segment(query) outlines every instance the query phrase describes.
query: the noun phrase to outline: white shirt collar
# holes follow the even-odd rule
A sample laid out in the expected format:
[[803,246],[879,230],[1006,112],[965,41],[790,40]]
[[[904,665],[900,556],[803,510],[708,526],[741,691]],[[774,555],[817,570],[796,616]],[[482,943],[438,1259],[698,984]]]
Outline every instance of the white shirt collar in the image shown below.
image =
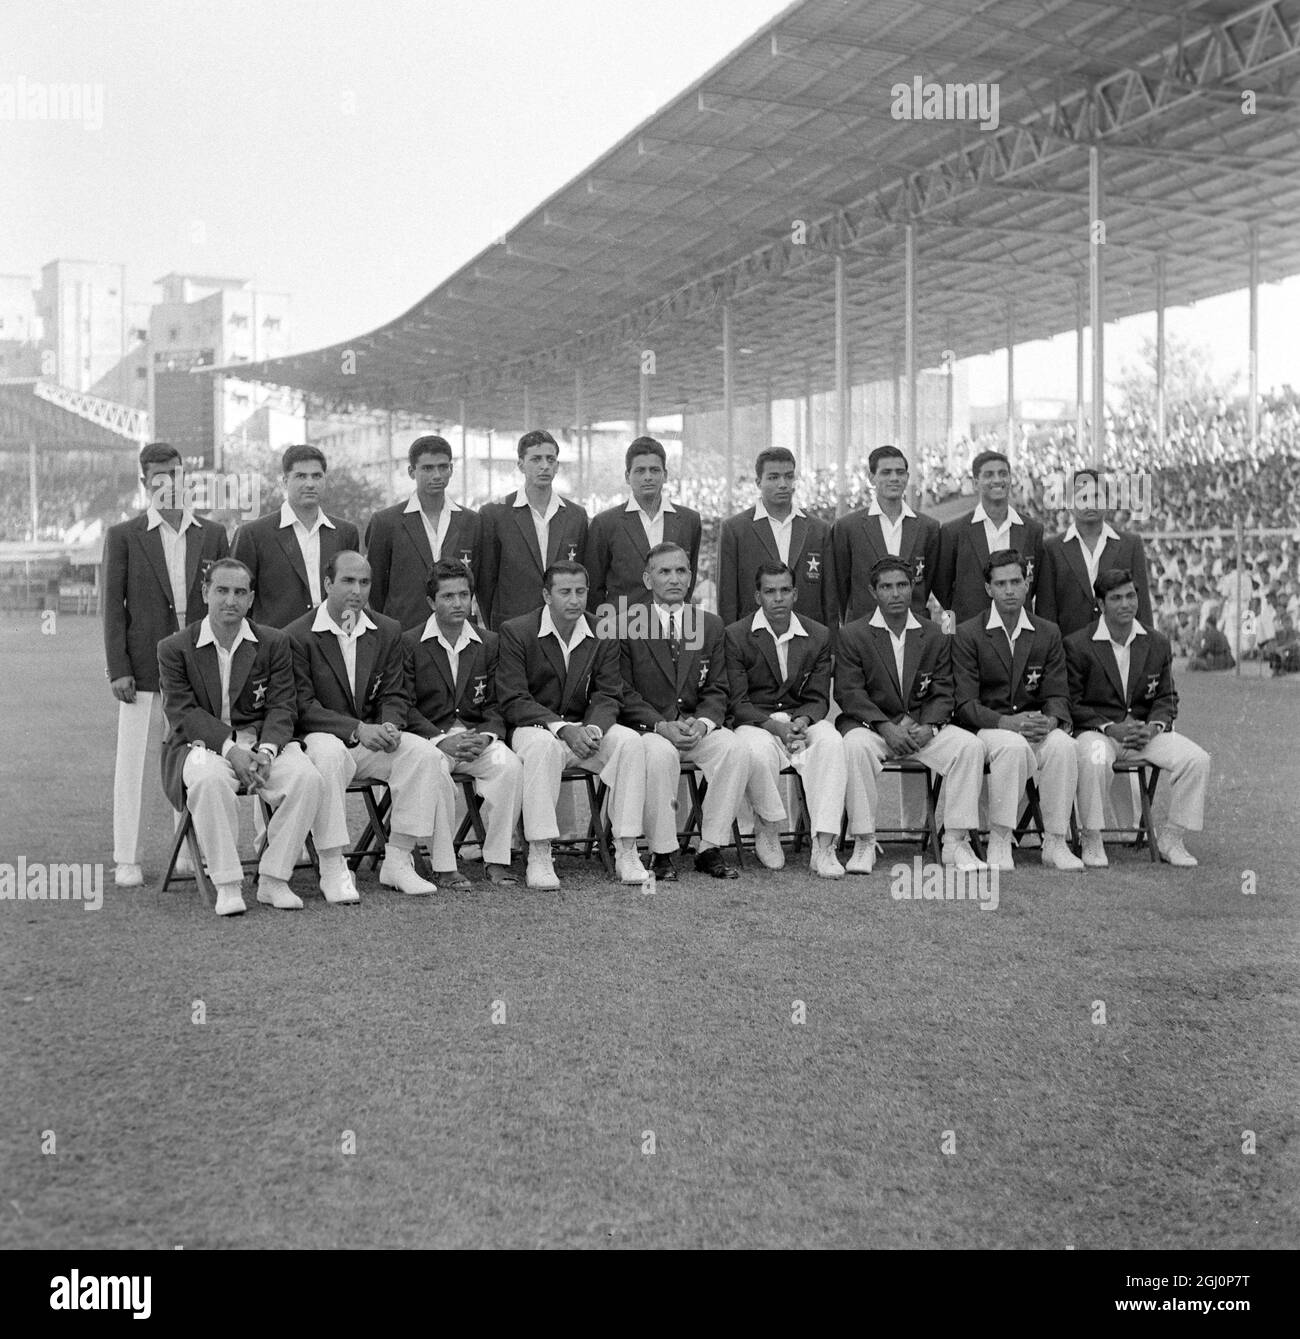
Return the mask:
[[316,632],[331,632],[341,636],[358,637],[368,630],[378,631],[363,608],[351,634],[347,633],[335,623],[330,614],[326,603],[322,602],[317,608],[311,631]]
[[[1106,521],[1103,521],[1101,532],[1101,546],[1111,540],[1119,541],[1119,536]],[[1064,534],[1062,543],[1066,543],[1073,539],[1078,541],[1082,547],[1083,542],[1074,522],[1072,520]]]
[[[551,499],[543,518],[550,520],[563,505],[563,500],[557,492],[552,490]],[[514,507],[518,508],[531,507],[524,488],[517,489]]]
[[790,516],[783,521],[779,518],[771,517],[761,499],[755,505],[753,520],[765,519],[774,520],[779,525],[789,524],[794,517],[802,517],[806,514],[797,503],[793,504]]
[[[1108,642],[1112,640],[1106,621],[1103,616],[1098,622],[1098,627],[1091,640]],[[1147,631],[1135,617],[1129,637],[1122,646],[1129,647],[1138,635],[1146,635]]]
[[[890,520],[874,497],[868,508],[868,515],[875,516],[884,516],[886,521]],[[901,511],[900,518],[916,518],[916,514],[904,498],[901,502]]]
[[[280,510],[280,528],[296,525],[303,525],[286,499],[282,504]],[[309,530],[314,531],[323,526],[335,528],[334,524],[322,509],[318,509],[317,520]]]
[[[553,635],[560,644],[565,645],[552,619],[550,607],[544,604],[541,616],[539,630],[539,638],[548,635]],[[570,649],[576,646],[583,640],[593,635],[585,617],[580,617],[575,626],[571,641],[567,643]]]
[[[463,623],[460,636],[452,649],[458,652],[471,642],[481,642],[481,638],[468,619]],[[422,642],[432,639],[436,639],[446,644],[437,621],[436,615],[431,614],[425,625],[420,638]]]
[[[411,494],[404,509],[404,514],[412,514],[422,510],[419,500],[418,491]],[[444,497],[444,505],[443,510],[458,511],[462,509],[458,503],[448,497]]]
[[[196,640],[196,648],[211,644],[218,643],[212,627],[210,614],[202,620],[199,634]],[[254,642],[258,641],[246,617],[241,622],[239,630],[231,649],[232,653],[242,640]]]
[[[165,523],[160,511],[152,504],[146,510],[148,521],[147,529],[152,531]],[[180,522],[176,533],[183,533],[187,527],[198,525],[197,521],[192,511],[187,508],[182,510]]]
[[[661,496],[660,510],[655,515],[675,512],[675,508],[669,498]],[[641,512],[648,515],[634,498],[629,498],[625,509],[625,513],[632,513]]]
[[[1033,633],[1034,629],[1033,624],[1023,606],[1019,612],[1019,617],[1014,630],[1017,633],[1023,630]],[[986,625],[986,630],[992,630],[998,628],[1006,629],[1001,615],[994,604],[990,610],[990,615]]]
[[[991,522],[981,502],[976,507],[971,519],[972,524],[976,523]],[[1014,526],[1023,524],[1022,519],[1014,507],[1008,505],[1007,521]]]
[[[781,640],[766,618],[765,611],[760,608],[756,613],[751,624],[751,631],[766,630],[771,634],[775,640]],[[794,636],[809,636],[796,614],[792,611],[790,617],[790,625],[783,637],[787,639]]]
[[[892,636],[896,636],[885,621],[882,610],[877,605],[869,621],[869,625],[887,630]],[[909,608],[904,628],[904,635],[910,630],[921,630],[921,625]]]

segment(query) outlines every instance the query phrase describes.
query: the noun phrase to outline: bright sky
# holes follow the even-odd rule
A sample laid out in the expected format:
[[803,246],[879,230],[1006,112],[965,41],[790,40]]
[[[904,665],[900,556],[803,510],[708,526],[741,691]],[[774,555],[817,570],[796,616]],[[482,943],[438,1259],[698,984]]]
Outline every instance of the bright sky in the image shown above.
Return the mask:
[[[345,339],[397,316],[786,6],[778,0],[680,0],[649,6],[637,0],[222,0],[83,0],[74,6],[38,0],[4,0],[0,7],[0,85],[72,83],[102,87],[102,125],[0,120],[0,273],[33,275],[54,257],[125,262],[130,296],[148,302],[154,279],[170,271],[244,276],[292,296],[291,323],[295,350]],[[1300,279],[1263,290],[1261,385],[1300,380],[1293,368],[1300,326]],[[1169,318],[1169,328],[1211,345],[1220,370],[1245,369],[1246,303],[1241,293]],[[1073,336],[1018,353],[1018,395],[1074,396]],[[993,355],[971,365],[971,402],[992,403],[1005,396],[1005,359]],[[1137,348],[1137,335],[1120,328],[1107,346],[1112,369]]]

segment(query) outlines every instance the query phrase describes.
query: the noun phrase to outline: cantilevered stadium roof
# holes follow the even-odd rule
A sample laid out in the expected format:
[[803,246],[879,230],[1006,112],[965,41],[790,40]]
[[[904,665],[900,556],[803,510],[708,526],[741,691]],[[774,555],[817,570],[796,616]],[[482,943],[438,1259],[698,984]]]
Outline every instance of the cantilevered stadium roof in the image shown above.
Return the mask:
[[[524,423],[525,386],[531,424],[572,425],[579,378],[583,419],[630,418],[637,410],[642,350],[654,351],[650,414],[722,406],[722,307],[730,309],[736,403],[796,396],[835,385],[835,256],[844,256],[847,344],[852,381],[885,379],[897,372],[903,351],[905,225],[914,224],[918,366],[938,366],[946,349],[963,358],[1007,345],[1010,316],[1016,343],[1072,330],[1088,285],[1090,147],[1101,151],[1107,321],[1153,308],[1161,262],[1169,306],[1245,287],[1255,238],[1262,283],[1300,271],[1300,0],[937,0],[806,0],[793,5],[395,321],[328,349],[216,370],[299,389],[322,407],[412,410],[437,423],[483,426]],[[930,85],[997,85],[997,129],[966,119],[906,119],[895,86]]]

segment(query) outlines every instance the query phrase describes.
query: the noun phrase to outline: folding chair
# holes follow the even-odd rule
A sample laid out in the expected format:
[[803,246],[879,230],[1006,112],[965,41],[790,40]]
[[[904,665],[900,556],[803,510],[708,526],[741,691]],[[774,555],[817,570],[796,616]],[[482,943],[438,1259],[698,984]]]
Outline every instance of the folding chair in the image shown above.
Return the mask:
[[[383,857],[390,828],[391,793],[385,781],[369,779],[350,783],[346,788],[346,794],[361,794],[367,811],[367,823],[355,845],[345,853],[345,858],[352,870],[358,870],[366,860],[371,861],[372,869],[377,869]],[[383,794],[376,799],[375,788],[382,788]]]
[[582,782],[585,787],[590,813],[586,838],[562,839],[553,844],[570,847],[582,845],[584,859],[590,860],[593,848],[598,848],[601,860],[607,874],[612,877],[615,867],[612,851],[612,822],[602,819],[604,804],[610,789],[597,775],[579,767],[569,767],[564,770],[561,779],[562,783]]
[[1117,760],[1113,765],[1113,772],[1117,774],[1138,774],[1138,786],[1141,805],[1141,816],[1135,834],[1134,846],[1139,848],[1146,844],[1151,862],[1160,863],[1157,834],[1153,814],[1155,793],[1158,785],[1160,769],[1144,759],[1127,760]]
[[[806,795],[801,774],[790,765],[780,769],[779,776],[792,776],[796,781],[798,796],[794,826],[779,833],[779,840],[783,843],[790,839],[792,854],[800,854],[805,840],[811,841],[810,823]],[[754,834],[741,836],[738,824],[734,828],[738,857],[744,848],[753,849],[755,840]]]
[[[708,788],[708,782],[698,765],[688,760],[682,760],[681,773],[687,784],[690,806],[685,825],[679,836],[679,853],[686,853],[693,838],[702,835],[702,804]],[[739,867],[743,868],[743,843],[738,822],[733,819],[732,830],[733,843]]]
[[466,807],[466,813],[453,838],[453,848],[458,856],[463,845],[469,844],[469,834],[473,832],[475,841],[481,848],[486,840],[486,831],[481,812],[481,801],[475,789],[474,777],[469,776],[453,777],[461,785]]
[[[882,772],[923,774],[925,781],[926,811],[923,828],[913,828],[877,829],[876,840],[892,838],[903,840],[919,840],[923,852],[928,849],[933,862],[940,862],[941,855],[937,817],[937,804],[943,776],[932,771],[923,763],[911,758],[888,758],[882,762]],[[841,831],[841,846],[847,833],[847,813]]]

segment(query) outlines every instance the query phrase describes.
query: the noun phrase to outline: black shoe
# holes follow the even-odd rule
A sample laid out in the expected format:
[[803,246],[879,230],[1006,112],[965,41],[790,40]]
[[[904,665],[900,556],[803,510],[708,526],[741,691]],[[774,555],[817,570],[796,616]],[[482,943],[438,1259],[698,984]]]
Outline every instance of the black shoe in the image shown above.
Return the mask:
[[657,882],[678,882],[678,875],[674,860],[671,854],[655,854],[652,863],[652,872]]
[[715,847],[698,852],[695,858],[695,867],[697,871],[708,874],[713,878],[722,879],[738,879],[738,871],[727,864],[720,848]]

